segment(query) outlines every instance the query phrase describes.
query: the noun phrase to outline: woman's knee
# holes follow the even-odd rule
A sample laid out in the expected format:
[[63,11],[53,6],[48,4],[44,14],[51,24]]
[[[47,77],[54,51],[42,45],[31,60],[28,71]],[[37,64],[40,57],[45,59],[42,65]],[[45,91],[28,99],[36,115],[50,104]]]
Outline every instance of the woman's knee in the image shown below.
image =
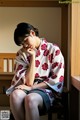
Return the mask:
[[35,107],[42,106],[43,101],[40,95],[35,94],[37,93],[34,93],[27,95],[24,100],[25,106],[30,107],[30,108]]
[[25,100],[25,104],[30,105],[32,105],[34,102],[34,97],[29,94],[29,95],[26,96],[24,102]]
[[15,90],[11,93],[10,98],[10,100],[16,100],[23,99],[24,98],[26,94],[21,90]]
[[25,108],[26,106],[28,110],[28,108],[31,109],[35,107],[37,107],[37,104],[33,95],[30,94],[26,96],[24,100],[25,106]]

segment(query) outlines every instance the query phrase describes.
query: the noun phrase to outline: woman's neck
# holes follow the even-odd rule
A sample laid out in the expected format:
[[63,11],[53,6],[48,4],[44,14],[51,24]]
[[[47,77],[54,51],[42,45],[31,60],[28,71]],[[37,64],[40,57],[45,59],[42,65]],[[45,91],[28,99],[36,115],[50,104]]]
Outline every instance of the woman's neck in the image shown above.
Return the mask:
[[36,39],[36,48],[38,49],[40,45],[41,41],[41,40],[38,36]]

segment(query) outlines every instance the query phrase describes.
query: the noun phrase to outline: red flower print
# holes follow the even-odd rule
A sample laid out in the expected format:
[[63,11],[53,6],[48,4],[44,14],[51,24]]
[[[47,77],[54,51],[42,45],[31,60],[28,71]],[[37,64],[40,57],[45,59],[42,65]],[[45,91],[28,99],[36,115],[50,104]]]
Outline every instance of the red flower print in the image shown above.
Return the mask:
[[37,68],[40,64],[40,61],[38,60],[34,61],[37,62],[35,64]]
[[49,82],[48,81],[50,80],[48,78],[43,81]]
[[49,50],[46,49],[43,54],[45,56],[47,56],[49,54]]
[[38,78],[39,76],[39,74],[37,72],[35,75],[35,78]]
[[62,76],[59,78],[59,82],[62,82],[64,80],[64,76]]
[[61,62],[59,67],[62,68],[62,64]]
[[57,87],[59,88],[57,89],[60,89],[62,85],[63,84],[59,84]]
[[30,62],[31,56],[27,56],[27,59],[30,64]]
[[23,67],[23,65],[19,65],[17,69],[17,71],[22,69]]
[[57,50],[55,53],[56,56],[60,54],[60,50]]
[[41,46],[41,50],[44,50],[48,47],[46,46],[48,45],[44,44],[42,45]]
[[58,76],[55,74],[50,77],[53,79],[54,79]]
[[52,64],[52,69],[53,69],[58,66],[59,63],[58,62],[54,62],[56,63]]
[[47,70],[48,68],[48,64],[46,63],[45,62],[42,66],[43,71],[44,70]]
[[18,78],[16,74],[15,79],[18,80],[19,78],[19,76]]
[[21,74],[26,70],[23,70],[18,73]]
[[37,58],[40,54],[40,50],[38,50],[36,54],[36,56]]
[[50,54],[49,56],[49,60],[51,64],[52,63],[53,55],[54,54]]

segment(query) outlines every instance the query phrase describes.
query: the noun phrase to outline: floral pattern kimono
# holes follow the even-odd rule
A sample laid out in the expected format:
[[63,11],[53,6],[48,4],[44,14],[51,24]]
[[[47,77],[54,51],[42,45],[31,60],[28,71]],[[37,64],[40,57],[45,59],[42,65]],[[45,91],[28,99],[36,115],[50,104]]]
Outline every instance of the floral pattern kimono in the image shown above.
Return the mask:
[[[44,82],[48,85],[50,89],[44,89],[44,90],[48,95],[52,103],[53,99],[52,94],[52,91],[57,91],[55,92],[61,93],[63,88],[64,74],[64,58],[58,46],[49,42],[48,42],[43,38],[41,38],[41,43],[38,49],[36,50],[35,51],[35,69],[36,67],[35,79],[39,79],[44,81],[42,82]],[[15,66],[14,70],[15,74],[12,81],[11,86],[6,92],[6,94],[9,94],[14,90],[15,86],[16,86],[22,83],[25,83],[25,75],[29,66],[30,62],[30,56],[29,54],[22,51],[22,49],[20,49],[17,53],[16,59],[15,62]]]

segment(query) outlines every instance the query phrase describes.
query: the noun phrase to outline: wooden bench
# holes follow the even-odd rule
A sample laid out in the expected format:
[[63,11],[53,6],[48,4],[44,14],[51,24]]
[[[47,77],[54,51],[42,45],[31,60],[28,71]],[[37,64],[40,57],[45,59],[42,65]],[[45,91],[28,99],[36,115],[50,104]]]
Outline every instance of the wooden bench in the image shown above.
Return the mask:
[[10,86],[12,78],[13,78],[14,72],[14,65],[15,61],[16,53],[0,53],[0,106],[9,106],[9,99],[5,94],[5,90]]

